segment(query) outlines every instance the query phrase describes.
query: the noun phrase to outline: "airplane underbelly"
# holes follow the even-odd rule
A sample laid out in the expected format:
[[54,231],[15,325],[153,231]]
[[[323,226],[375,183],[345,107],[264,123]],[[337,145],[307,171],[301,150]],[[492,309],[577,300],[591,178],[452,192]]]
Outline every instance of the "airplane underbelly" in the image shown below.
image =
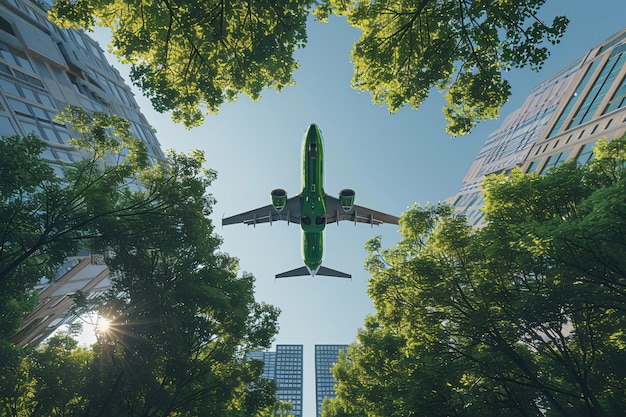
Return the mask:
[[326,221],[326,216],[325,201],[318,195],[303,195],[301,198],[301,222],[300,220],[301,229],[305,232],[321,232],[325,229]]
[[302,236],[302,255],[304,263],[312,270],[314,270],[321,265],[323,258],[323,232],[307,232],[303,231]]

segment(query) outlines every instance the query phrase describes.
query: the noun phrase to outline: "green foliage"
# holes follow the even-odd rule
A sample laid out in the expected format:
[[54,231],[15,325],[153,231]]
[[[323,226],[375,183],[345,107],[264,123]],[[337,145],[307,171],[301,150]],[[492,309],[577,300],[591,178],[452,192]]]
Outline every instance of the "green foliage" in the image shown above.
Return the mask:
[[[268,347],[277,331],[278,308],[254,301],[254,278],[247,273],[239,277],[237,260],[219,252],[220,238],[215,235],[209,216],[214,200],[206,191],[217,174],[203,168],[204,154],[194,150],[187,155],[169,151],[166,161],[150,164],[144,146],[129,133],[127,121],[100,113],[87,113],[78,108],[69,108],[60,116],[82,135],[72,141],[85,154],[85,160],[62,165],[63,180],[38,157],[44,146],[35,137],[12,137],[0,142],[11,157],[3,167],[2,210],[6,217],[2,250],[0,330],[2,337],[0,371],[0,401],[4,407],[0,415],[167,416],[206,416],[247,417],[275,406],[275,387],[260,378],[262,369],[244,361],[244,351]],[[114,289],[98,303],[99,314],[112,322],[107,331],[103,328],[92,350],[77,347],[69,336],[56,337],[37,350],[16,351],[8,342],[24,312],[33,305],[28,290],[44,273],[55,273],[57,263],[66,256],[74,254],[79,245],[105,254]],[[82,294],[76,295],[81,310],[91,306]]]
[[550,25],[542,22],[538,15],[545,0],[501,1],[496,2],[480,1],[465,2],[428,0],[419,2],[404,0],[363,1],[323,0],[315,12],[319,18],[326,19],[330,13],[346,17],[349,24],[363,31],[351,54],[355,69],[352,84],[356,89],[371,92],[373,102],[386,105],[394,113],[406,104],[417,109],[429,95],[433,87],[446,92],[445,96],[448,104],[442,109],[449,123],[446,131],[454,136],[466,134],[481,120],[497,118],[500,108],[510,96],[510,85],[501,75],[510,68],[528,66],[539,70],[549,53],[543,42],[555,44],[563,34],[568,23],[566,17],[556,17]]
[[372,275],[368,292],[376,308],[376,315],[368,318],[355,343],[332,371],[338,381],[337,398],[328,403],[323,417],[408,415],[441,416],[509,415],[514,416],[620,416],[626,406],[625,339],[623,329],[626,323],[624,281],[626,274],[626,203],[625,162],[626,136],[610,141],[599,141],[595,160],[583,167],[573,163],[564,164],[542,176],[514,171],[508,175],[489,176],[484,182],[488,226],[475,231],[447,205],[412,207],[401,219],[403,239],[395,248],[382,249],[378,238],[368,242],[369,255],[366,266]]
[[141,173],[148,165],[147,153],[143,144],[130,135],[128,123],[117,117],[99,113],[88,113],[78,108],[70,107],[58,115],[58,121],[70,123],[84,136],[72,140],[73,144],[85,152],[85,158],[78,162],[65,164],[61,167],[63,179],[40,156],[46,145],[33,135],[25,137],[13,136],[0,140],[0,155],[2,168],[2,202],[0,208],[3,219],[0,252],[0,284],[6,291],[18,293],[31,287],[43,276],[54,279],[57,267],[68,257],[77,253],[78,243],[99,235],[98,222],[108,216],[131,215],[146,209],[149,199],[142,204],[136,201],[130,206],[125,200],[133,173]]
[[[45,217],[41,213],[41,208],[46,202],[42,196],[46,191],[58,188],[59,181],[51,167],[40,158],[40,154],[46,147],[34,134],[23,138],[18,136],[4,137],[0,142],[0,216],[3,220],[1,228],[0,257],[0,284],[4,294],[19,294],[25,289],[29,289],[44,273],[39,276],[35,273],[46,258],[53,264],[58,263],[64,258],[62,253],[60,257],[52,250],[45,254],[40,253],[42,225],[46,228]],[[9,282],[7,278],[12,272],[20,277]]]
[[278,3],[266,0],[250,2],[202,1],[163,1],[147,2],[131,0],[100,1],[96,0],[56,1],[49,13],[52,20],[65,27],[82,27],[90,30],[95,24],[111,29],[113,38],[111,50],[122,62],[131,64],[131,78],[150,100],[157,112],[172,111],[172,118],[189,128],[202,124],[206,113],[216,113],[224,101],[234,101],[241,92],[254,100],[259,99],[261,90],[269,88],[281,89],[293,83],[292,74],[299,64],[293,57],[294,50],[306,43],[306,18],[309,12],[310,0],[292,0]]
[[205,192],[216,174],[202,168],[204,155],[197,151],[187,155],[169,151],[167,162],[141,174],[144,190],[135,193],[154,196],[153,203],[158,209],[141,217],[141,221],[131,218],[122,217],[112,220],[107,226],[109,233],[97,240],[97,246],[108,249],[107,264],[115,277],[111,294],[100,308],[100,314],[111,321],[108,329],[99,335],[99,357],[105,361],[94,363],[94,380],[90,385],[103,387],[89,404],[97,415],[112,416],[131,413],[135,410],[166,415],[253,415],[257,410],[273,404],[273,390],[259,382],[260,370],[245,363],[242,351],[269,346],[277,330],[278,309],[255,302],[253,288],[254,278],[250,275],[237,276],[237,260],[217,251],[221,242],[220,238],[214,235],[212,222],[208,217],[212,210],[213,198]]
[[255,414],[255,417],[274,417],[279,416],[290,417],[294,417],[294,414],[291,412],[293,407],[291,403],[282,401],[277,401],[272,405],[265,407],[267,408],[262,409]]
[[62,416],[81,415],[85,410],[86,399],[83,395],[84,386],[88,376],[89,364],[94,358],[93,351],[77,346],[77,342],[67,335],[62,334],[53,337],[47,341],[39,349],[32,349],[22,355],[19,363],[3,375],[0,393],[0,402],[5,406],[0,412],[1,416]]
[[538,71],[549,54],[546,44],[558,43],[568,24],[566,17],[558,16],[550,23],[545,23],[538,17],[545,0],[463,2],[426,0],[418,3],[408,0],[357,1],[333,0],[294,0],[279,2],[260,0],[251,2],[212,0],[142,2],[134,0],[59,0],[50,11],[51,20],[62,26],[90,29],[96,24],[111,29],[113,38],[111,50],[122,62],[131,64],[131,79],[152,102],[157,112],[172,111],[172,118],[189,128],[202,124],[206,113],[216,113],[225,101],[234,101],[241,92],[256,101],[264,88],[280,89],[293,83],[292,75],[298,64],[293,55],[296,48],[306,44],[306,18],[312,9],[318,19],[326,21],[331,14],[347,18],[348,24],[363,31],[351,54],[354,67],[353,87],[371,93],[373,102],[386,105],[392,113],[407,105],[417,109],[435,88],[444,91],[448,104],[442,109],[449,124],[446,130],[453,136],[467,134],[479,121],[496,118],[510,95],[510,84],[502,75],[511,68],[529,66]]

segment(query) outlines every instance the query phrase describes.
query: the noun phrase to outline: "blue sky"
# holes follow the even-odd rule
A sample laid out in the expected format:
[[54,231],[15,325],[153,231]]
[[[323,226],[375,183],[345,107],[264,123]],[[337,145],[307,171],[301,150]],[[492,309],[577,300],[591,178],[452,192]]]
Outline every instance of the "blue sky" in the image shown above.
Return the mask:
[[[237,225],[221,228],[221,218],[268,204],[270,190],[283,187],[291,197],[299,193],[301,164],[300,150],[302,135],[310,123],[317,123],[325,138],[325,187],[328,194],[337,195],[342,188],[354,188],[358,204],[398,216],[414,203],[438,202],[456,193],[462,185],[462,179],[490,132],[499,127],[500,121],[482,123],[471,135],[452,139],[445,132],[445,120],[441,110],[444,100],[436,91],[418,111],[407,108],[391,115],[386,108],[372,104],[369,94],[351,90],[352,67],[348,54],[360,33],[337,18],[329,23],[309,22],[307,46],[295,54],[301,65],[294,75],[296,85],[280,92],[265,91],[260,101],[252,102],[246,97],[224,105],[219,114],[207,117],[204,126],[189,131],[171,121],[169,116],[156,113],[136,89],[136,98],[147,118],[154,126],[163,149],[173,148],[180,152],[198,148],[206,153],[207,167],[218,171],[218,179],[208,191],[217,199],[212,218],[223,241],[222,250],[239,259],[241,269],[256,276],[256,299],[281,307],[280,328],[276,344],[303,344],[305,358],[304,417],[315,417],[314,344],[341,344],[353,342],[366,314],[374,314],[373,305],[366,294],[368,276],[363,267],[366,256],[364,245],[368,239],[381,234],[384,247],[394,246],[400,238],[397,226],[372,227],[345,222],[327,228],[324,265],[352,274],[352,280],[326,278],[274,280],[274,274],[301,266],[299,226],[282,223],[252,227]],[[527,69],[513,71],[507,77],[512,85],[512,99],[503,107],[501,119],[521,105],[531,88],[622,28],[626,9],[622,0],[604,0],[593,2],[578,0],[549,0],[542,15],[548,17],[563,13],[572,20],[562,43],[551,48],[552,54],[540,74]],[[106,50],[106,34],[98,32],[95,37]],[[115,63],[127,80],[127,69]]]

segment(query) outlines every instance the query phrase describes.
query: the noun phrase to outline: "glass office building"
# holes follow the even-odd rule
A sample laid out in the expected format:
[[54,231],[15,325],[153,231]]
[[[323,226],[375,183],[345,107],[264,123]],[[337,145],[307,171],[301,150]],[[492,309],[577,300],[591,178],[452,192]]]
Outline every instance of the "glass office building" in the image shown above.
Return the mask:
[[335,386],[336,382],[331,373],[331,369],[337,361],[340,351],[347,353],[348,349],[348,345],[315,345],[315,370],[316,392],[316,413],[317,417],[321,417],[323,399],[327,398],[331,399],[335,397]]
[[[0,4],[0,136],[35,134],[45,141],[47,148],[41,155],[60,173],[61,163],[80,160],[83,156],[80,151],[68,144],[68,140],[75,134],[70,127],[55,120],[55,116],[68,105],[81,106],[90,111],[101,111],[121,116],[130,122],[132,133],[146,144],[151,160],[163,160],[164,156],[153,130],[140,110],[129,87],[117,71],[107,61],[99,44],[80,31],[59,28],[48,20],[46,10],[51,1],[3,0]],[[73,319],[66,314],[70,305],[68,294],[79,290],[88,293],[104,290],[107,284],[108,270],[99,257],[82,254],[67,262],[48,286],[43,283],[40,287],[40,305],[26,320],[14,342],[21,346],[43,339],[61,325]],[[47,287],[56,283],[54,290]]]
[[626,28],[620,32],[588,52],[582,59],[581,67],[577,75],[563,95],[553,117],[541,136],[530,148],[524,161],[523,168],[526,172],[536,172],[543,175],[550,167],[559,165],[565,160],[574,159],[583,164],[587,162],[593,157],[592,150],[593,146],[598,139],[604,137],[608,139],[621,136],[626,130]]
[[[262,377],[276,381],[277,398],[282,401],[292,402],[293,408],[292,413],[297,417],[302,417],[303,409],[303,345],[277,345],[275,352],[265,352],[259,351],[251,352],[246,355],[248,360],[259,360],[265,362]],[[337,361],[340,350],[347,353],[348,345],[315,345],[315,378],[316,400],[316,416],[321,416],[323,398],[335,398],[335,381],[331,374],[331,369]]]
[[479,227],[486,225],[481,208],[485,205],[479,183],[488,174],[505,173],[518,166],[525,172],[545,173],[550,167],[560,165],[564,160],[573,159],[586,164],[593,156],[592,147],[600,137],[611,138],[621,136],[626,130],[626,28],[591,50],[574,62],[534,88],[522,106],[506,118],[499,129],[491,134],[464,178],[461,190],[447,201],[456,206],[457,212],[465,214],[469,224]]
[[303,391],[303,345],[276,345],[276,352],[261,352],[257,351],[248,353],[246,357],[250,360],[260,360],[264,362],[264,366],[263,377],[274,380],[276,384],[276,392],[278,400],[292,403],[292,414],[296,417],[302,417]]

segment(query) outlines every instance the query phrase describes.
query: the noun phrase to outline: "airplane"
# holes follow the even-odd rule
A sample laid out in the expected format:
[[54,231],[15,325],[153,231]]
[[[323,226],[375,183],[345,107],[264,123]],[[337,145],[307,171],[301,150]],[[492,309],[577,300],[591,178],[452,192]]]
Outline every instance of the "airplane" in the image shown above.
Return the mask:
[[270,223],[277,221],[300,224],[302,231],[302,257],[305,265],[276,275],[276,278],[282,278],[302,276],[327,276],[351,279],[349,274],[322,266],[323,252],[323,233],[327,224],[343,221],[351,221],[355,223],[366,223],[372,226],[385,223],[398,225],[399,217],[372,210],[355,204],[355,191],[351,189],[341,189],[338,198],[327,195],[324,190],[323,176],[324,161],[323,136],[316,124],[311,124],[305,132],[302,143],[302,191],[297,195],[288,199],[285,189],[273,189],[270,194],[272,204],[222,219],[222,226],[241,223],[255,226],[259,223]]

